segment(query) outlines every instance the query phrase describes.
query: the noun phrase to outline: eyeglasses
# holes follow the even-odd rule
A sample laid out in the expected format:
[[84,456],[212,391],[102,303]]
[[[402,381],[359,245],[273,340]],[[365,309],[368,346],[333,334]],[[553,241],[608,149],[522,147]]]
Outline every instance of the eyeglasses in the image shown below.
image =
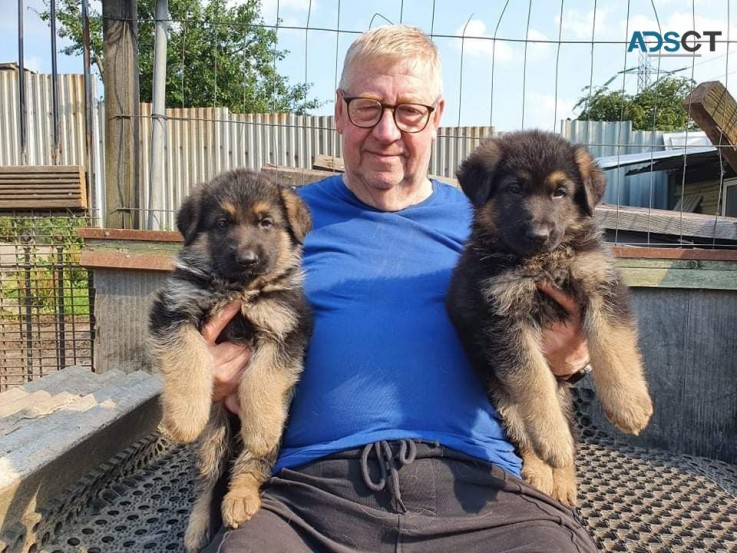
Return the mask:
[[342,99],[346,102],[348,117],[352,124],[361,128],[373,128],[379,123],[386,109],[391,110],[395,124],[400,131],[408,133],[417,133],[423,131],[428,124],[431,113],[435,110],[435,106],[413,103],[402,103],[394,105],[385,104],[374,99],[359,97],[348,97],[344,95]]

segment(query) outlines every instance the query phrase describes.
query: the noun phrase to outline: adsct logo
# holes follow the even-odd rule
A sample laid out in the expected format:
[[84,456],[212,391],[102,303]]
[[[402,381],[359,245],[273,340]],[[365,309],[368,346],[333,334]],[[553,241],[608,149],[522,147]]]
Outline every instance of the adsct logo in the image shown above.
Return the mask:
[[704,31],[700,33],[694,30],[689,30],[682,34],[671,31],[662,34],[656,31],[635,31],[631,36],[628,47],[628,52],[639,50],[651,57],[701,57],[699,50],[708,43],[708,51],[713,53],[716,49],[716,38],[722,35],[722,31]]

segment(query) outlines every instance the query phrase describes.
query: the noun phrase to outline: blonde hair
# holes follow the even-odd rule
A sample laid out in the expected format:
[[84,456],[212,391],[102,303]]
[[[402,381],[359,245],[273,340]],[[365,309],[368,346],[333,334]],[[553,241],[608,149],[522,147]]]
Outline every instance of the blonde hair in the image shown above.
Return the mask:
[[431,78],[428,85],[438,98],[442,95],[442,80],[440,55],[437,47],[427,35],[417,27],[400,24],[375,28],[360,35],[351,45],[346,54],[339,87],[344,90],[348,85],[348,80],[351,69],[361,62],[370,62],[378,60],[393,62],[407,62],[414,68],[429,69]]

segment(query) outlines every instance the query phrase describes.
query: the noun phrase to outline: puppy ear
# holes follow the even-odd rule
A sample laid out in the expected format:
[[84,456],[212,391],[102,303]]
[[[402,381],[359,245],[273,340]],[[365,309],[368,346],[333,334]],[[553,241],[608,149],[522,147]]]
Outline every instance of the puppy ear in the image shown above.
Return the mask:
[[477,148],[461,165],[456,175],[463,191],[470,200],[474,207],[478,208],[486,202],[492,195],[495,172],[501,157],[501,150],[497,142],[493,139],[482,142]]
[[195,189],[184,201],[177,212],[176,221],[177,228],[184,238],[184,245],[187,246],[194,240],[202,212],[200,186]]
[[279,186],[280,193],[286,213],[288,222],[295,240],[300,244],[303,244],[306,234],[312,229],[312,221],[310,213],[304,201],[290,188]]
[[576,191],[576,201],[587,215],[593,216],[595,206],[600,203],[604,195],[606,187],[606,178],[603,172],[598,166],[589,152],[582,146],[576,146],[574,157],[583,185],[584,186]]

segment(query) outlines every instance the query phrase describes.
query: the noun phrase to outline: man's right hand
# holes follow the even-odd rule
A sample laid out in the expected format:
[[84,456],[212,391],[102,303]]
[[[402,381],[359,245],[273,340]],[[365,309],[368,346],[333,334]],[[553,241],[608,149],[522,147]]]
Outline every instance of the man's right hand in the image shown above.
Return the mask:
[[230,342],[216,343],[217,338],[230,321],[241,309],[240,303],[235,302],[228,305],[215,317],[203,326],[202,334],[207,344],[209,352],[213,360],[213,387],[212,398],[213,402],[224,401],[227,409],[235,414],[239,412],[239,408],[237,392],[240,379],[250,360],[252,352],[248,347]]

